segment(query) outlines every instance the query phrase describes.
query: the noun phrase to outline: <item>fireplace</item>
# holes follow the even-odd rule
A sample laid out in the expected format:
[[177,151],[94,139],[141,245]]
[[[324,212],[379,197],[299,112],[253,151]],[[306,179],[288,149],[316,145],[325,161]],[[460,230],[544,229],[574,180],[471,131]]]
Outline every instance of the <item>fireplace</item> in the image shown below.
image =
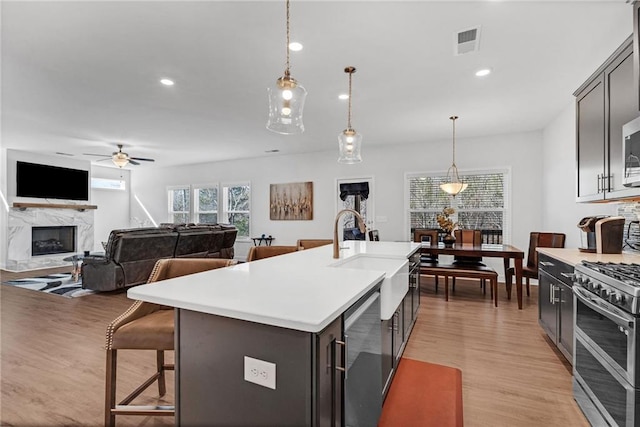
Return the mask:
[[45,227],[32,227],[32,256],[37,256],[53,254],[76,252],[76,226],[47,226]]

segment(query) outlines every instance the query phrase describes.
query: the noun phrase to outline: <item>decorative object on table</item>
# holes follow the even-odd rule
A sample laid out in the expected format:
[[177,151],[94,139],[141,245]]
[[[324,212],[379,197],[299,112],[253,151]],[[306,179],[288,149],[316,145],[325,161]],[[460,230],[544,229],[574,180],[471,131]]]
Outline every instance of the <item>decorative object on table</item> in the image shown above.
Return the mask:
[[455,161],[455,122],[458,118],[458,116],[451,116],[450,118],[453,124],[453,141],[452,145],[453,161],[447,172],[446,183],[441,184],[440,187],[443,191],[453,196],[454,197],[458,194],[463,191],[467,188],[468,184],[462,182],[460,179],[457,167]]
[[313,220],[313,182],[304,182],[300,183],[270,184],[270,220]]
[[349,66],[344,69],[344,72],[349,74],[348,112],[347,128],[338,135],[340,155],[338,159],[338,163],[351,164],[362,162],[361,149],[362,135],[358,133],[352,128],[351,121],[352,89],[352,74],[356,71],[356,67]]
[[140,165],[139,161],[143,161],[154,162],[155,160],[150,158],[130,157],[128,153],[122,151],[123,145],[117,143],[118,151],[114,152],[110,155],[92,154],[87,153],[83,153],[84,155],[97,156],[104,158],[96,161],[101,161],[111,159],[114,164],[120,168],[122,168],[128,164],[136,165]]
[[454,244],[456,239],[453,235],[453,230],[457,227],[458,223],[453,221],[449,216],[455,214],[455,209],[449,207],[445,207],[442,212],[438,214],[436,219],[441,229],[447,233],[443,238],[443,242],[446,247],[450,247]]
[[44,276],[29,278],[18,279],[2,282],[4,284],[47,293],[71,298],[94,294],[94,290],[82,289],[82,283],[80,279],[74,279],[72,274],[66,273],[61,274],[53,274]]
[[286,67],[283,76],[277,79],[275,86],[268,88],[269,104],[269,118],[266,126],[268,130],[282,134],[298,134],[304,132],[304,127],[302,119],[304,104],[307,92],[290,74],[290,11],[289,0],[286,0]]

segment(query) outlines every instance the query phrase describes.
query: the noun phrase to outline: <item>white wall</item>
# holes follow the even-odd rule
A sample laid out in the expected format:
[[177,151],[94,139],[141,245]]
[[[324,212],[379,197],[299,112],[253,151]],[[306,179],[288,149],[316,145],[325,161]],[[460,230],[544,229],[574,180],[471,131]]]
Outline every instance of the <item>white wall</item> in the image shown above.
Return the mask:
[[[167,221],[167,202],[166,187],[174,185],[250,181],[252,186],[252,206],[251,235],[272,234],[277,245],[292,245],[300,238],[332,238],[337,195],[335,187],[337,178],[374,177],[372,193],[376,217],[387,217],[387,222],[376,224],[382,240],[409,240],[409,229],[405,207],[405,174],[416,172],[445,172],[451,163],[451,141],[406,145],[383,148],[367,147],[366,136],[363,142],[363,163],[355,165],[341,165],[337,163],[337,143],[335,151],[285,156],[266,156],[262,158],[156,169],[137,169],[132,172],[132,196],[137,195],[157,222]],[[541,148],[542,136],[540,132],[525,133],[456,140],[456,163],[461,171],[511,168],[512,243],[524,250],[528,244],[528,233],[541,227]],[[314,185],[314,219],[310,221],[270,221],[269,216],[269,184],[312,181]],[[249,246],[238,244],[236,248],[236,258],[244,258]],[[144,213],[136,203],[132,203],[132,216],[143,217]],[[501,261],[495,267],[501,272]]]
[[104,251],[101,242],[107,242],[111,230],[135,227],[139,225],[134,221],[130,220],[130,187],[131,183],[129,170],[97,166],[93,165],[91,171],[91,178],[99,178],[119,180],[125,180],[125,191],[105,189],[91,189],[91,203],[99,207],[95,212],[94,245],[93,251]]
[[576,169],[575,102],[572,101],[543,131],[542,158],[542,189],[543,193],[542,220],[542,231],[564,232],[567,236],[565,247],[580,247],[580,231],[577,227],[579,220],[584,217],[592,215],[617,215],[618,203],[576,203]]

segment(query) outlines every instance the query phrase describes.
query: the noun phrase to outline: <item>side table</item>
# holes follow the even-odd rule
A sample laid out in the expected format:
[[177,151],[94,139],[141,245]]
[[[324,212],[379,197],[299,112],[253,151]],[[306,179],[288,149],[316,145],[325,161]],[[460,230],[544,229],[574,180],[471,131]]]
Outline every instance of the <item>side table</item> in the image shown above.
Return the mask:
[[270,236],[268,237],[256,237],[252,238],[255,247],[256,246],[260,246],[264,242],[266,246],[271,246],[272,242],[272,241],[276,239]]

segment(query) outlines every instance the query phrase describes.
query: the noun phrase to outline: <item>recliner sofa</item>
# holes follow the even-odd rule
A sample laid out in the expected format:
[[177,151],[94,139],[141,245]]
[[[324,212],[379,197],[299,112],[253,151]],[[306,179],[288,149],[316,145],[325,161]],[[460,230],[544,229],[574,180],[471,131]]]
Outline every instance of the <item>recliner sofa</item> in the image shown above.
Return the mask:
[[234,255],[234,245],[237,234],[235,226],[219,224],[211,225],[199,224],[162,224],[157,228],[120,229],[111,232],[103,255],[89,255],[84,257],[81,269],[83,288],[98,291],[111,291],[145,283],[150,275],[157,260],[165,258],[223,258],[232,259]]

